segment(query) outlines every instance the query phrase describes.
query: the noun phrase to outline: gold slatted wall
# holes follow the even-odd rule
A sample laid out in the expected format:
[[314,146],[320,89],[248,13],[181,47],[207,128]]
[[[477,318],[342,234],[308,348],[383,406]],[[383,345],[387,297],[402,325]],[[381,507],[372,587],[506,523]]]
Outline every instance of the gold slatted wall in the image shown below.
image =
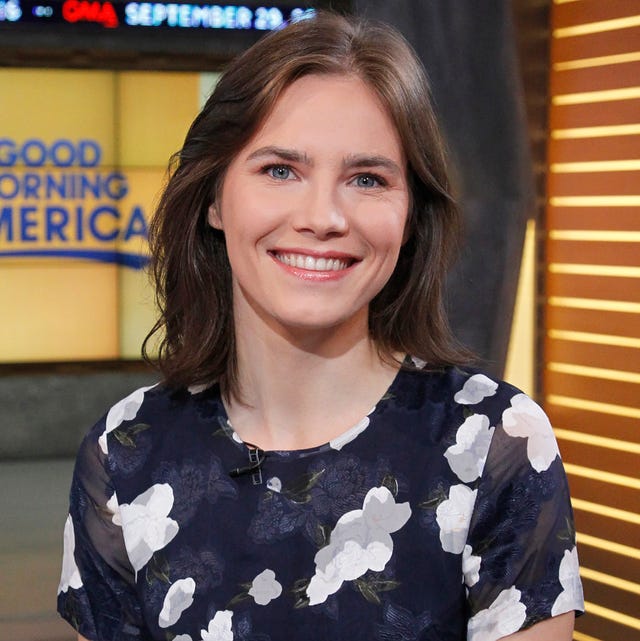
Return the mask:
[[640,641],[640,2],[636,0],[554,0],[552,9],[551,92],[546,254],[547,258],[545,324],[544,404],[555,427],[571,485],[588,615],[577,620],[575,641]]

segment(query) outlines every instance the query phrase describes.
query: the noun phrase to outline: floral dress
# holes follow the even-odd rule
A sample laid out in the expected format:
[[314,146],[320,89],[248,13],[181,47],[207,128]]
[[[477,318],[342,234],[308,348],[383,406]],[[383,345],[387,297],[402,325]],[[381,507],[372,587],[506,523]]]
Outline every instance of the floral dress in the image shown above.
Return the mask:
[[402,368],[379,403],[356,425],[324,446],[298,451],[256,451],[241,441],[228,421],[218,388],[174,390],[159,386],[139,389],[115,405],[85,438],[77,459],[71,492],[71,506],[64,533],[64,559],[58,598],[58,611],[83,635],[92,641],[275,641],[295,639],[333,641],[493,641],[555,615],[583,608],[573,523],[565,474],[549,420],[532,400],[514,388],[476,371],[453,368],[432,372]]

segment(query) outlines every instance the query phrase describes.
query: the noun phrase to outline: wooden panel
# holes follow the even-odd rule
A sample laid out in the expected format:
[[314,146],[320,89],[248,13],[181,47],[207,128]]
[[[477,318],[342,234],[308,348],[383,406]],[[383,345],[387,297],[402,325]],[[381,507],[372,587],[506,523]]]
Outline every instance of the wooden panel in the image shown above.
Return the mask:
[[637,231],[640,218],[640,207],[580,207],[548,206],[547,211],[547,221],[548,229],[572,229],[576,230],[583,229],[592,229],[620,231]]
[[547,262],[609,265],[630,266],[640,266],[640,243],[630,242],[612,242],[553,240],[547,242]]
[[[607,505],[614,508],[628,511],[635,504],[638,509],[638,489],[626,487],[620,485],[601,482],[581,476],[574,475],[569,472],[568,477],[571,495],[575,497],[587,497],[589,501],[600,504]],[[570,462],[589,467],[589,461],[580,463],[572,458]],[[569,455],[565,453],[566,448],[562,448],[563,460],[568,463]],[[609,472],[620,474],[625,471],[615,468]],[[602,467],[598,458],[598,470]],[[635,466],[638,467],[638,461],[636,456]]]
[[606,32],[602,32],[584,35],[554,39],[552,43],[551,54],[553,63],[565,61],[637,51],[640,40],[640,27],[633,27]]
[[546,360],[550,362],[556,362],[573,363],[579,365],[627,371],[635,373],[640,372],[640,348],[624,347],[612,345],[606,345],[566,340],[559,340],[547,338],[545,342],[545,350]]
[[[575,630],[602,641],[638,641],[638,631],[630,628],[615,621],[603,618],[591,612],[587,612],[587,614],[576,619]],[[587,601],[589,595],[586,595]]]
[[601,403],[608,403],[632,408],[636,406],[640,397],[640,384],[579,376],[546,370],[545,379],[548,389],[552,389],[554,394],[585,399]]
[[[602,514],[597,514],[577,509],[574,507],[574,513],[577,531],[587,532],[594,536],[632,547],[636,547],[638,543],[637,538],[637,527],[631,523],[617,519],[611,518]],[[579,497],[574,494],[574,498],[580,498],[588,501],[589,497]]]
[[[570,274],[548,273],[546,277],[547,287],[547,296],[573,297],[624,301],[633,302],[640,302],[640,278],[581,275]],[[640,315],[638,320],[640,324]]]
[[605,110],[601,105],[587,104],[555,105],[550,108],[550,129],[555,129],[626,124],[637,124],[640,111],[640,99],[631,99],[607,102]]
[[579,542],[578,545],[578,553],[581,564],[589,568],[617,576],[624,577],[628,580],[640,583],[640,559],[627,556],[615,553]]
[[[640,371],[640,348],[545,338],[543,382],[546,410],[554,427],[591,435],[616,439],[622,443],[640,444],[640,383],[610,380],[619,373],[635,374]],[[640,15],[638,0],[584,0],[552,4],[551,97],[640,87],[640,60],[560,70],[558,63],[640,52],[640,26],[612,29],[606,23],[599,32],[569,37],[557,30]],[[634,515],[640,513],[640,493],[636,487],[640,472],[640,455],[632,451],[582,443],[567,438],[558,440],[567,469],[578,531],[602,539],[605,549],[608,541],[638,549],[640,530]],[[546,182],[548,202],[565,197],[640,196],[640,171],[597,171],[574,173],[562,171],[562,163],[640,160],[640,134],[583,138],[552,138],[548,145],[548,164],[555,169]],[[640,558],[579,544],[582,567],[612,577],[583,577],[586,600],[592,602],[591,613],[577,621],[576,630],[601,641],[640,641],[638,594],[615,582],[620,579],[640,584]],[[543,269],[545,296],[625,301],[640,302],[640,278],[569,274]],[[547,233],[545,262],[569,265],[640,266],[640,243],[634,242],[552,240]],[[586,206],[574,207],[556,204],[547,207],[546,231],[565,230],[640,231],[640,207]],[[544,311],[545,328],[640,339],[640,314],[558,307],[547,304]],[[550,130],[640,124],[640,98],[550,106]],[[599,378],[582,375],[581,366],[612,370]],[[576,365],[578,374],[553,370]],[[595,512],[580,506],[580,500],[596,505]],[[584,408],[584,404],[594,404],[598,411]],[[631,416],[617,415],[627,407]],[[628,512],[628,519],[614,518]],[[609,610],[596,615],[598,607]],[[625,626],[624,616],[633,617]],[[630,477],[624,483],[619,475]]]
[[558,95],[596,91],[638,86],[640,79],[640,61],[635,61],[610,65],[556,71],[552,76],[551,85],[551,95]]
[[640,431],[638,423],[638,419],[579,409],[557,405],[545,400],[544,408],[553,426],[557,428],[576,430],[589,434],[607,437],[634,443],[640,443]]
[[[551,140],[549,144],[549,153],[554,163],[639,159],[640,159],[640,135],[629,135],[625,136],[616,136],[605,138],[593,138],[561,139]],[[639,193],[640,186],[636,181],[636,189],[628,193]],[[640,112],[637,117],[640,121]],[[585,186],[589,182],[585,180]],[[609,191],[605,193],[613,193]]]
[[639,11],[637,0],[607,0],[604,2],[601,0],[583,0],[577,5],[571,2],[557,4],[554,8],[554,28],[572,26],[578,24],[582,24],[603,21],[623,17],[637,15]]
[[[640,479],[640,454],[632,452],[598,446],[560,438],[558,440],[563,460],[577,465]],[[571,476],[577,482],[584,483],[588,491],[580,491],[581,496],[590,496],[592,491],[594,495],[602,490],[612,492],[612,488],[618,488],[614,491],[624,491],[629,499],[629,506],[635,505],[640,511],[640,492],[636,489],[628,488],[590,479]],[[574,481],[571,482],[572,488],[574,487]],[[592,498],[597,502],[602,502]]]
[[546,329],[561,329],[585,332],[640,338],[640,318],[638,314],[619,312],[605,312],[601,311],[548,306],[546,310]]
[[609,609],[617,611],[632,617],[638,617],[638,595],[633,593],[598,582],[583,578],[583,585],[585,593],[589,595],[588,600]]
[[[548,191],[556,196],[585,195],[636,195],[640,193],[640,171],[620,171],[616,172],[550,173],[548,179]],[[640,248],[636,246],[636,253],[640,255]]]

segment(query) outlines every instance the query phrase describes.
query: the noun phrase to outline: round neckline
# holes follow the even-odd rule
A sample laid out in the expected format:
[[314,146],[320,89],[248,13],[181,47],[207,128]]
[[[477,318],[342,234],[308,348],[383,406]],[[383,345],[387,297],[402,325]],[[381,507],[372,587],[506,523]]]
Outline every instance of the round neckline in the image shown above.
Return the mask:
[[[371,429],[371,424],[383,405],[392,397],[403,369],[402,365],[395,374],[391,382],[384,393],[367,414],[362,417],[359,421],[329,441],[317,446],[306,448],[286,450],[260,450],[270,457],[277,457],[282,460],[294,460],[329,451],[339,451],[346,445],[356,440],[365,432]],[[221,427],[231,442],[240,449],[253,450],[258,446],[243,441],[232,425],[221,397],[219,387],[217,393],[220,410],[218,420]]]

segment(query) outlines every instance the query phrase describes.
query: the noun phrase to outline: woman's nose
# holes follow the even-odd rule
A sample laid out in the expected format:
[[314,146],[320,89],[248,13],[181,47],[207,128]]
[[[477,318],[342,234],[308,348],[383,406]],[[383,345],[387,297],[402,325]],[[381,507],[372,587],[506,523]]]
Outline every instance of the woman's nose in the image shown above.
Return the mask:
[[293,225],[296,231],[313,235],[320,239],[324,239],[336,236],[341,236],[347,233],[349,227],[346,209],[346,204],[340,196],[338,189],[333,186],[318,184],[309,189],[293,218]]

